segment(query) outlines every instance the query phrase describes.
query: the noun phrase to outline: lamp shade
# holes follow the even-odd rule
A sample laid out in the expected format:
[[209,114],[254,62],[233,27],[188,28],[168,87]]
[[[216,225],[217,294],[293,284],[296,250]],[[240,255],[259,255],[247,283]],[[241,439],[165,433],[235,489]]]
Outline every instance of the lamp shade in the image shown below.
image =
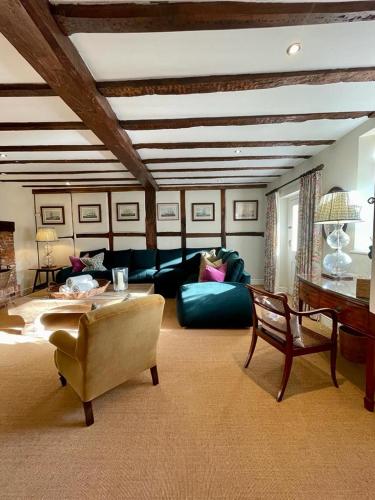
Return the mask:
[[353,193],[345,191],[339,191],[326,194],[321,198],[315,220],[315,223],[325,224],[328,223],[344,223],[360,221],[361,206],[355,199],[354,201]]
[[53,228],[40,227],[37,231],[36,237],[36,241],[39,242],[50,242],[57,241],[58,237],[55,229]]

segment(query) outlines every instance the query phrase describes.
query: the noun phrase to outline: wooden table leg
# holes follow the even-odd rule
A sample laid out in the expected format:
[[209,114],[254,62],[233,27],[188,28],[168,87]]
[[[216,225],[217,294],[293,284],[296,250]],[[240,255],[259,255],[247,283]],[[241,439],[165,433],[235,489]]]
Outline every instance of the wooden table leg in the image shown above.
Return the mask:
[[367,343],[366,369],[366,376],[365,389],[366,391],[364,401],[364,407],[369,411],[373,412],[375,404],[374,405],[375,382],[375,339],[371,338],[368,338]]
[[34,292],[36,289],[37,282],[39,275],[39,271],[36,271],[34,280],[33,289],[32,291]]

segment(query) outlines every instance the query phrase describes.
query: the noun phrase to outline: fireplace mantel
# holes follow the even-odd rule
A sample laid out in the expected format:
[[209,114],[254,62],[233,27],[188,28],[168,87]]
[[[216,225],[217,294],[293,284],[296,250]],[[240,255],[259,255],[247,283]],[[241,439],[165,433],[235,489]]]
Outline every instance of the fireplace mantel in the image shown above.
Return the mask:
[[6,221],[0,221],[0,232],[12,232],[12,234],[15,230],[15,224],[14,222]]

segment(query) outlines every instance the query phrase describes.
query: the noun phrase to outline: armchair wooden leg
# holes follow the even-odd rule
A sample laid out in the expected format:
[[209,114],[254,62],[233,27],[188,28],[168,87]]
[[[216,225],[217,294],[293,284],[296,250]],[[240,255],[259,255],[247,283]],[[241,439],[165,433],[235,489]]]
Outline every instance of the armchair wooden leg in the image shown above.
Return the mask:
[[277,402],[281,402],[283,398],[290,374],[292,366],[293,358],[293,356],[287,354],[286,356],[284,369],[282,381],[280,390],[279,391],[277,398]]
[[86,426],[89,426],[93,424],[94,423],[94,419],[92,406],[92,402],[90,401],[88,402],[83,402],[83,406],[85,415]]
[[58,373],[60,380],[61,384],[63,387],[66,386],[67,382],[64,376],[60,373]]
[[150,370],[151,371],[152,381],[154,386],[158,385],[159,383],[157,368],[157,366],[152,366]]
[[244,365],[244,368],[248,368],[250,362],[254,352],[257,342],[258,337],[256,333],[253,331],[251,344],[250,347],[249,352]]
[[337,349],[337,344],[335,344],[334,346],[333,344],[330,354],[331,376],[333,383],[336,388],[340,388],[339,387],[336,376],[336,369]]

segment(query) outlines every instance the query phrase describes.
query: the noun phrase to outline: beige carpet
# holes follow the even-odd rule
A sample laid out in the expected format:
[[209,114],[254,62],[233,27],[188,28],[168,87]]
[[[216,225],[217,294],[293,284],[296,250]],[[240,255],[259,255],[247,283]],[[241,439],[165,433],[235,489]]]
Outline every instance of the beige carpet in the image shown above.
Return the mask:
[[375,416],[365,411],[362,405],[362,367],[339,360],[339,390],[331,385],[327,357],[319,354],[295,361],[285,399],[280,405],[274,400],[279,386],[283,359],[280,354],[260,340],[249,370],[241,369],[249,346],[248,330],[224,331],[184,330],[177,325],[174,312],[174,301],[168,301],[159,347],[159,386],[153,388],[148,372],[94,401],[95,423],[91,428],[84,427],[80,402],[71,389],[60,387],[52,359],[53,349],[45,340],[4,332],[0,338],[0,499],[40,499],[230,499],[359,499],[375,497]]

